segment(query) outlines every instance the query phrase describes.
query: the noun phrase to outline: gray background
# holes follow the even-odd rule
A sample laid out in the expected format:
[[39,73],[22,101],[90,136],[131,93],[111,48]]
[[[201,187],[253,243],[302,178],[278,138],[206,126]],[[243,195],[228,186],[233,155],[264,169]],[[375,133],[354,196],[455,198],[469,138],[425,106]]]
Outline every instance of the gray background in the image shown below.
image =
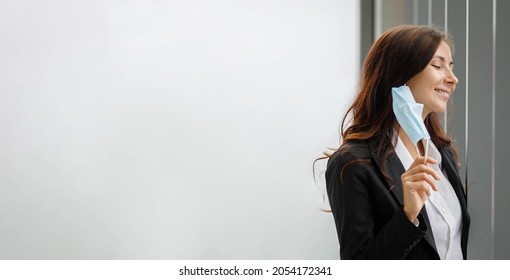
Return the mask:
[[[331,214],[322,212],[323,179],[313,180],[312,163],[326,148],[338,146],[338,127],[342,113],[355,91],[359,65],[359,9],[357,1],[274,1],[193,0],[189,1],[2,1],[0,9],[0,259],[338,259],[338,244]],[[322,161],[318,166],[318,176],[323,169]]]

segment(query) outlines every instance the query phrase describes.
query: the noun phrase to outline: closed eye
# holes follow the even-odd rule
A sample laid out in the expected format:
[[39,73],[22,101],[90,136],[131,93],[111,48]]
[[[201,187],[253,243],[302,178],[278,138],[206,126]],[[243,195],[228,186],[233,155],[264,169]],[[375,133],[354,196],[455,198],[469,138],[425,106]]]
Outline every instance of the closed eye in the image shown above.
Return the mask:
[[442,69],[442,67],[437,65],[430,65],[433,67],[438,70]]

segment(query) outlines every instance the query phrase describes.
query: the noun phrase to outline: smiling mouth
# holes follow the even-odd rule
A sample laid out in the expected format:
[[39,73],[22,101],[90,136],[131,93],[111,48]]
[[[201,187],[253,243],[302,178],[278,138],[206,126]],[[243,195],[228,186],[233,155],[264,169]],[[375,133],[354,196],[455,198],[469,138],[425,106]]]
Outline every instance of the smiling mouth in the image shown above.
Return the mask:
[[435,92],[439,95],[445,98],[448,98],[449,96],[449,92],[443,90],[437,89],[435,89]]

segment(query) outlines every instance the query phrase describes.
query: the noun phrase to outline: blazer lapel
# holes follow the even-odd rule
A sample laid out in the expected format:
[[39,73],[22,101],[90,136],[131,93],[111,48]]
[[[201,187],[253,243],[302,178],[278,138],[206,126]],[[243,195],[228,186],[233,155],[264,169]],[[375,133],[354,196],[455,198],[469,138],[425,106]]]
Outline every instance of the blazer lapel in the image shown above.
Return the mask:
[[466,193],[462,185],[462,181],[459,175],[455,164],[452,156],[443,149],[441,149],[440,152],[443,160],[442,164],[446,171],[450,182],[454,188],[456,194],[461,202],[461,207],[466,207]]
[[447,174],[449,180],[459,200],[463,215],[463,221],[465,225],[467,221],[468,223],[469,216],[467,212],[467,194],[464,188],[456,167],[455,162],[453,159],[453,155],[447,151],[442,149],[440,152],[443,160],[442,163],[445,170]]
[[[383,160],[386,173],[391,178],[391,182],[384,178],[387,184],[389,191],[392,195],[398,202],[402,207],[403,203],[403,190],[401,180],[401,175],[406,171],[402,164],[398,156],[394,151],[389,154],[388,158],[384,159],[376,154],[376,142],[372,140],[369,143],[371,154],[378,168],[382,173],[382,164]],[[432,231],[430,222],[426,210],[425,205],[420,212],[426,224],[428,229],[424,237],[431,246],[437,251]]]
[[[383,177],[387,184],[387,188],[400,205],[403,205],[403,196],[401,180],[401,175],[406,171],[397,155],[394,151],[389,154],[387,158],[383,158],[379,156],[376,152],[377,142],[372,139],[369,144],[371,154],[378,168],[381,172],[381,176]],[[383,175],[383,167],[390,180]]]
[[469,215],[467,211],[467,192],[464,188],[457,169],[453,156],[450,149],[446,148],[447,149],[441,149],[440,152],[442,157],[442,161],[443,167],[447,174],[449,180],[458,198],[461,207],[462,215],[462,229],[461,246],[465,260],[467,255],[467,243],[470,220]]

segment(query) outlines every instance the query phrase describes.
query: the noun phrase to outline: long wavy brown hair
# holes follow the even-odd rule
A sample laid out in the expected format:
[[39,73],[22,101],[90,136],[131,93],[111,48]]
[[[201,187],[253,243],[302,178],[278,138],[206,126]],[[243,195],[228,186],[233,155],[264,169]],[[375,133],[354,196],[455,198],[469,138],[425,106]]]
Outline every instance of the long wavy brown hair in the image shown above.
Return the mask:
[[[354,140],[377,139],[376,153],[384,159],[394,150],[391,140],[394,136],[394,129],[398,123],[392,109],[392,101],[391,88],[404,85],[407,81],[420,72],[427,66],[442,41],[446,42],[453,51],[453,45],[444,32],[438,28],[426,26],[419,26],[403,25],[389,29],[371,47],[362,66],[359,89],[352,104],[344,115],[341,125],[341,145],[339,149],[344,145]],[[433,142],[438,148],[451,147],[457,160],[457,153],[451,139],[444,131],[440,123],[438,114],[431,112],[427,116],[424,121]],[[316,160],[329,158],[332,153],[325,152],[323,157]],[[382,165],[382,172],[389,179]]]

